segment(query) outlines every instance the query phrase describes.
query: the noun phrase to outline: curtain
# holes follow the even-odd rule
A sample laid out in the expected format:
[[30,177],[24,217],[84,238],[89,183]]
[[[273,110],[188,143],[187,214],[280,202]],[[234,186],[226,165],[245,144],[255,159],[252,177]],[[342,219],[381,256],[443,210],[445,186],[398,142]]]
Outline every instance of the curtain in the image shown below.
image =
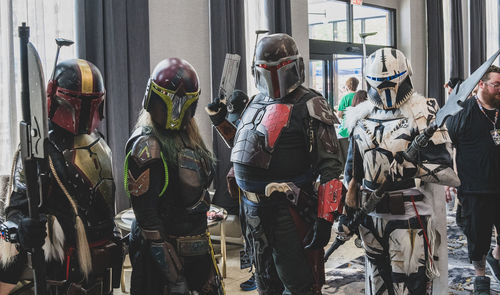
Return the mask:
[[486,48],[486,5],[485,0],[469,0],[470,14],[470,73],[472,73],[487,59]]
[[[218,92],[226,53],[239,54],[241,58],[237,81],[234,89],[239,89],[245,92],[247,91],[246,71],[245,66],[246,62],[244,3],[238,0],[211,0],[210,3],[211,47],[212,79],[212,97],[218,97]],[[225,208],[229,214],[238,214],[238,199],[231,198],[227,190],[226,176],[231,166],[230,159],[230,150],[214,129],[213,136],[213,150],[217,160],[216,170],[214,182],[215,193],[212,202],[215,204]]]
[[[19,99],[21,81],[19,71],[19,48],[18,27],[24,21],[30,28],[30,41],[37,50],[44,70],[45,82],[47,83],[54,66],[56,47],[55,38],[59,37],[74,40],[74,2],[65,0],[26,0],[22,1],[10,0],[0,0],[0,57],[0,114],[0,174],[10,174],[12,158],[19,141],[18,137],[19,131],[18,122],[21,118],[21,107]],[[74,46],[61,49],[59,60],[74,58]]]
[[288,35],[292,35],[291,16],[291,7],[290,0],[270,0],[265,2],[265,14],[268,20],[269,24],[269,30],[270,34],[275,33],[287,33]]
[[13,10],[12,1],[2,1],[7,5],[0,5],[0,52],[2,57],[9,57],[0,59],[0,152],[0,175],[5,175],[10,174],[11,160],[17,144],[17,138],[18,134],[16,110],[16,98],[14,68],[15,60],[14,56],[13,15]]
[[462,7],[462,0],[451,0],[450,6],[450,10],[451,21],[450,25],[451,29],[451,47],[450,64],[450,79],[454,79],[458,78],[463,80],[465,78],[464,69],[464,51],[463,30]]
[[77,32],[77,56],[93,63],[100,69],[103,76],[106,88],[106,105],[105,118],[100,127],[113,154],[113,171],[116,188],[115,206],[118,212],[131,206],[123,188],[123,165],[125,157],[125,144],[135,124],[150,73],[149,42],[149,24],[148,1],[118,0],[77,0],[76,14]]
[[445,82],[444,67],[444,44],[443,21],[443,9],[442,0],[426,0],[427,10],[427,40],[428,44],[427,49],[427,82],[428,96],[436,99],[439,105],[442,106],[445,101],[445,92],[443,86]]

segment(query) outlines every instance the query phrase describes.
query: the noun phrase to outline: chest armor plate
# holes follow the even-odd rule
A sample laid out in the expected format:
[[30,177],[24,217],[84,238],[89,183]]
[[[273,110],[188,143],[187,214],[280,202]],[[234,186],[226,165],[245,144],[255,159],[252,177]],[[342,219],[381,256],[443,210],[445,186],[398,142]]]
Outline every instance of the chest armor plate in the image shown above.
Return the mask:
[[63,155],[67,163],[78,172],[78,177],[81,177],[89,188],[91,201],[98,196],[100,196],[112,212],[114,207],[113,188],[113,181],[111,159],[111,151],[109,147],[103,139],[95,134],[82,134],[74,137],[73,143],[73,147],[63,151]]
[[412,129],[409,126],[408,118],[403,117],[401,113],[397,110],[395,114],[389,118],[384,111],[379,110],[373,112],[367,117],[358,121],[356,126],[353,131],[353,135],[363,159],[364,180],[373,183],[382,184],[385,179],[384,171],[389,171],[396,152],[405,150],[410,143],[413,137]]
[[234,162],[254,167],[267,169],[271,161],[272,154],[276,146],[280,136],[285,128],[288,127],[293,107],[293,104],[284,104],[263,95],[258,95],[250,104],[245,111],[238,126],[231,155],[231,162]]
[[187,148],[183,148],[178,155],[179,170],[178,171],[179,181],[177,186],[180,199],[178,200],[184,208],[191,212],[204,212],[208,211],[210,204],[210,198],[207,190],[206,190],[210,182],[211,170],[208,164],[204,160],[200,159],[192,149]]

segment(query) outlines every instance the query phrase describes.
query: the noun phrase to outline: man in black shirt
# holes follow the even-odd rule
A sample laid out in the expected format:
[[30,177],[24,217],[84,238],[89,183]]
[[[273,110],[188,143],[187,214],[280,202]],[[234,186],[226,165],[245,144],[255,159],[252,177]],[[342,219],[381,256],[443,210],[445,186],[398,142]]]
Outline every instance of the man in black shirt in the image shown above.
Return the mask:
[[491,66],[479,81],[477,95],[465,101],[461,112],[447,121],[448,132],[456,149],[456,162],[461,184],[458,188],[459,197],[462,201],[465,224],[464,232],[468,240],[469,257],[476,271],[474,294],[489,294],[489,278],[485,276],[486,259],[494,277],[499,281],[500,271],[499,261],[500,257],[500,240],[497,236],[497,245],[494,250],[490,250],[491,237],[493,224],[500,231],[500,164],[500,124],[498,120],[500,105],[500,68],[496,66]]

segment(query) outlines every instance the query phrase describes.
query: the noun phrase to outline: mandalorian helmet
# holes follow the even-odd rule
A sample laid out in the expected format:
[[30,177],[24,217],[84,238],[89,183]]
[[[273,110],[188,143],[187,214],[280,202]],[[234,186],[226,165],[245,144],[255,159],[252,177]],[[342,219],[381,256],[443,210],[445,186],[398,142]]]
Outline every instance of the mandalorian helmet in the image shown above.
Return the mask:
[[411,97],[414,92],[410,77],[412,73],[411,67],[408,61],[402,52],[396,49],[390,48],[380,48],[369,56],[366,61],[366,70],[365,74],[366,80],[370,86],[368,90],[368,98],[378,107],[382,109],[391,109],[398,108]]
[[153,121],[157,124],[166,129],[173,130],[179,130],[190,119],[194,116],[200,93],[199,80],[196,72],[192,65],[185,60],[177,58],[169,58],[160,62],[155,68],[148,82],[145,95],[143,102],[143,106],[151,115]]
[[101,120],[104,118],[104,108],[105,90],[102,76],[98,68],[88,61],[81,59],[71,59],[58,63],[54,70],[54,79],[49,81],[47,89],[47,98],[49,118],[52,122],[61,127],[74,134],[89,134],[96,129]]
[[259,41],[256,47],[255,62],[255,66],[253,70],[256,86],[260,92],[272,98],[277,99],[283,98],[294,90],[304,82],[304,66],[302,57],[300,56],[295,42],[293,38],[286,34],[273,34],[264,37]]

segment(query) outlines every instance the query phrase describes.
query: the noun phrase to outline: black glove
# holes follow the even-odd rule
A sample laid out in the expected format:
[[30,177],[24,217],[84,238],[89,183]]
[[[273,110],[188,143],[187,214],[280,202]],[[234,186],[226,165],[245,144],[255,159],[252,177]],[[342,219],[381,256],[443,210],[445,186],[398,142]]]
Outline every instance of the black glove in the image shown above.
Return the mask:
[[328,243],[330,239],[331,235],[332,223],[324,219],[320,218],[318,218],[315,223],[313,229],[314,231],[312,241],[308,244],[310,245],[305,246],[305,249],[320,249],[326,246]]
[[336,230],[337,238],[341,240],[347,241],[348,240],[352,237],[353,233],[348,227],[349,223],[349,218],[345,215],[340,215],[339,219],[338,220]]
[[21,248],[26,249],[38,248],[42,246],[45,242],[46,232],[46,224],[47,220],[44,215],[40,215],[40,220],[35,219],[31,218],[23,218],[20,223],[18,229],[18,238]]
[[218,98],[211,103],[207,105],[207,112],[214,126],[216,126],[223,122],[226,116],[227,112],[227,107],[225,103]]

